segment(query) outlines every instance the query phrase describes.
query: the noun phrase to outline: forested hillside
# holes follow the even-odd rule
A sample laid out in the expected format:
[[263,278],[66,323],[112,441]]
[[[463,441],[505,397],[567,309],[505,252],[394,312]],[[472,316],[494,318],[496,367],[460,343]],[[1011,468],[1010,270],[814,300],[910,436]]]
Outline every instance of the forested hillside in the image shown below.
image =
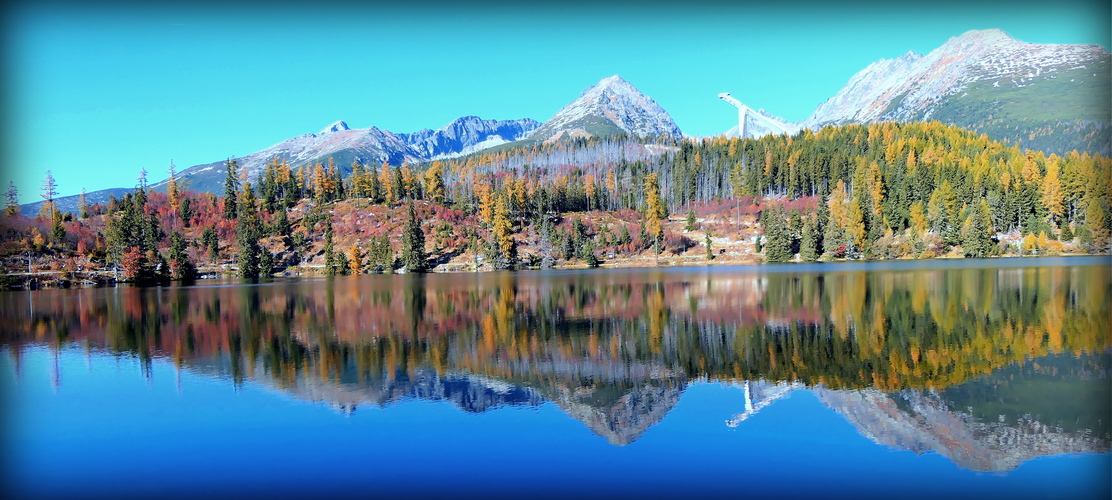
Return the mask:
[[113,271],[113,279],[156,280],[191,277],[198,268],[250,277],[286,270],[332,274],[458,268],[457,264],[500,269],[562,265],[610,265],[644,256],[704,254],[707,260],[753,252],[766,261],[913,258],[1103,251],[1112,227],[1108,197],[1112,187],[1112,161],[1102,156],[1072,152],[1061,157],[1017,148],[953,126],[931,123],[851,125],[743,141],[721,137],[699,141],[635,140],[621,136],[560,141],[418,165],[350,165],[350,175],[332,160],[294,169],[276,157],[256,180],[242,175],[234,159],[228,161],[224,196],[194,193],[171,177],[168,193],[153,193],[142,180],[134,192],[102,204],[81,204],[76,217],[56,210],[48,197],[57,189],[49,175],[43,191],[47,202],[39,214],[20,214],[11,192],[2,230],[5,269],[12,273]]

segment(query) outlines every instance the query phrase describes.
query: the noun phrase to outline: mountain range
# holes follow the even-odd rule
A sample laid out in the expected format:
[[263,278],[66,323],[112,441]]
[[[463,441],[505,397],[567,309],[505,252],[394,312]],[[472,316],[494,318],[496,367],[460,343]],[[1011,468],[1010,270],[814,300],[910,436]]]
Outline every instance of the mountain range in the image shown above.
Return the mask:
[[[1019,143],[1021,147],[1059,153],[1074,149],[1109,154],[1112,137],[1112,53],[1098,45],[1058,45],[1021,42],[996,29],[965,32],[924,56],[910,51],[899,58],[876,61],[854,75],[838,93],[819,105],[809,118],[793,124],[762,109],[747,119],[747,136],[756,137],[780,132],[767,124],[768,120],[788,130],[818,129],[824,126],[885,121],[938,120],[988,134],[991,138]],[[464,116],[438,129],[426,129],[410,133],[396,133],[374,127],[353,129],[340,120],[319,131],[289,138],[273,146],[237,159],[250,178],[257,176],[272,158],[287,159],[292,167],[332,159],[346,175],[353,160],[369,165],[449,159],[497,147],[543,143],[564,139],[623,135],[645,139],[687,137],[660,105],[616,74],[600,80],[542,124],[533,119],[495,120]],[[177,174],[192,191],[222,193],[225,174],[224,160],[189,167]],[[103,201],[123,189],[89,192],[89,203]],[[76,210],[77,196],[56,199],[61,210]],[[24,205],[23,213],[36,213],[39,203]],[[151,185],[154,189],[165,190],[168,180]],[[738,135],[736,126],[725,135]]]

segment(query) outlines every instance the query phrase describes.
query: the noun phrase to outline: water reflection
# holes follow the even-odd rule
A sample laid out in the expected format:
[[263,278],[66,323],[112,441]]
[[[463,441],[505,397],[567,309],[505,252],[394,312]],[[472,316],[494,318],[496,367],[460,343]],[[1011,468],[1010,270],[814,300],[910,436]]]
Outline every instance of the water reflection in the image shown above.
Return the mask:
[[370,277],[239,286],[93,289],[0,294],[3,339],[17,366],[21,350],[30,345],[84,344],[140,357],[148,367],[156,356],[170,359],[178,366],[229,378],[235,385],[250,380],[308,401],[325,402],[347,412],[409,398],[450,401],[465,411],[480,412],[502,405],[537,405],[549,400],[615,445],[629,444],[666,415],[692,380],[713,380],[735,385],[744,393],[736,415],[722,415],[727,425],[745,425],[745,420],[794,390],[808,389],[875,442],[922,452],[935,449],[966,469],[1007,470],[1034,456],[1108,450],[1110,437],[1108,384],[1110,312],[1109,267],[1098,260],[1073,261],[1092,265],[995,268],[859,269],[806,272],[671,270]]

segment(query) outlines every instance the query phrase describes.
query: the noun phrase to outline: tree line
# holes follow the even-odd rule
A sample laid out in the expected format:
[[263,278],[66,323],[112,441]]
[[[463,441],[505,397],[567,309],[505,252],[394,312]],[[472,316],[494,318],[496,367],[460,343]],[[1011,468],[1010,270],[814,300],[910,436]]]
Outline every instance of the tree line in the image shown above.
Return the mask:
[[[12,221],[19,215],[13,185],[9,191],[4,253],[92,252],[131,279],[172,279],[189,277],[197,269],[187,248],[216,260],[221,250],[233,250],[239,275],[249,277],[268,275],[281,265],[295,264],[314,241],[324,241],[325,273],[424,271],[430,266],[427,231],[434,246],[461,239],[496,269],[551,265],[557,258],[597,265],[601,256],[690,248],[697,243],[663,227],[672,214],[688,213],[688,228],[693,227],[694,207],[715,204],[757,214],[760,229],[753,245],[769,261],[914,257],[931,257],[959,249],[968,258],[1011,252],[1028,254],[1060,252],[1068,241],[1093,252],[1106,248],[1112,227],[1108,194],[1112,193],[1112,161],[1103,156],[1073,151],[1062,156],[1027,150],[939,122],[848,125],[754,139],[718,138],[652,144],[625,137],[560,141],[413,165],[336,165],[332,159],[291,167],[286,159],[274,158],[253,179],[229,158],[223,196],[190,192],[171,167],[166,195],[149,190],[143,171],[135,191],[104,206],[82,204],[77,218],[52,208],[57,186],[48,172],[44,187],[44,214],[18,228]],[[454,217],[452,225],[410,213],[394,235],[372,235],[353,248],[335,249],[330,207],[343,200],[357,200],[364,206],[420,206],[406,211]],[[575,214],[593,211],[610,213],[620,222],[601,226]],[[281,262],[262,241],[273,236],[294,258]],[[81,221],[101,215],[104,226],[96,228]],[[534,252],[521,255],[518,245],[528,239]],[[305,207],[297,224],[290,217],[299,203]],[[1012,245],[1000,237],[1015,234]],[[710,256],[710,231],[704,236]]]

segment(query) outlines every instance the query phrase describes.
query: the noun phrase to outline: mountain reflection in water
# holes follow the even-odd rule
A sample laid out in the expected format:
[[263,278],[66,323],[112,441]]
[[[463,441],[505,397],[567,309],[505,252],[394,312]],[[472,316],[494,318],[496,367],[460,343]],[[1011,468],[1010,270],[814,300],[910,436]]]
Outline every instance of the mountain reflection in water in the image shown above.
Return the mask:
[[614,445],[630,444],[669,413],[690,383],[710,380],[739,388],[738,415],[722,415],[722,425],[744,425],[747,418],[795,390],[809,390],[874,442],[920,452],[937,451],[964,469],[1006,471],[1031,458],[1052,454],[1109,451],[1110,268],[1096,260],[1075,261],[1099,265],[878,270],[829,266],[825,272],[768,272],[753,269],[619,270],[600,272],[504,273],[472,275],[387,276],[246,285],[63,290],[0,294],[1,338],[18,370],[20,352],[33,346],[81,345],[136,356],[148,366],[158,357],[190,370],[227,378],[237,385],[250,381],[306,401],[326,403],[346,412],[412,398],[448,401],[466,412],[483,412],[499,406],[553,403]]

